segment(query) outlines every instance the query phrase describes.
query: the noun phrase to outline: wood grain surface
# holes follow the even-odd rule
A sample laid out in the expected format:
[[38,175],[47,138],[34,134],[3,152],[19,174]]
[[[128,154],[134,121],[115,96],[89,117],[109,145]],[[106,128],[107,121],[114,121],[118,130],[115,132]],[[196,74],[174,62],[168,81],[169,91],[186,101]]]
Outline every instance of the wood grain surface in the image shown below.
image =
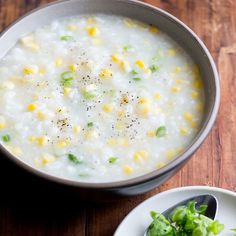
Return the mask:
[[[21,170],[2,158],[0,160],[0,236],[85,236],[108,236],[112,235],[120,221],[139,203],[158,192],[177,187],[192,185],[207,185],[220,187],[236,191],[236,119],[236,4],[236,0],[146,0],[145,2],[155,5],[173,14],[193,29],[204,42],[212,54],[217,65],[221,78],[221,106],[217,121],[209,136],[199,150],[182,170],[165,184],[149,193],[126,200],[122,200],[111,204],[86,204],[80,203],[75,195],[62,190],[54,189],[36,178]],[[20,16],[40,5],[52,1],[48,0],[0,0],[0,31]]]

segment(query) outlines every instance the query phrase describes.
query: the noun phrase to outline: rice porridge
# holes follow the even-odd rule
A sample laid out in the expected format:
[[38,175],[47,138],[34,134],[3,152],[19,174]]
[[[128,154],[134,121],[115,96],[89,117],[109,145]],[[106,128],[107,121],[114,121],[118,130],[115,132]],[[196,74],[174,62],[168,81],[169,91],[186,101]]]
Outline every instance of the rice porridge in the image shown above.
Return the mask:
[[172,160],[189,145],[197,133],[202,119],[204,104],[204,93],[198,67],[186,52],[164,33],[160,32],[158,28],[127,18],[116,16],[99,14],[90,16],[78,16],[56,20],[49,25],[37,29],[32,33],[21,38],[18,42],[0,62],[0,102],[1,106],[0,119],[0,136],[2,145],[21,160],[36,168],[55,176],[81,181],[94,182],[107,182],[126,179],[142,175],[162,167]]

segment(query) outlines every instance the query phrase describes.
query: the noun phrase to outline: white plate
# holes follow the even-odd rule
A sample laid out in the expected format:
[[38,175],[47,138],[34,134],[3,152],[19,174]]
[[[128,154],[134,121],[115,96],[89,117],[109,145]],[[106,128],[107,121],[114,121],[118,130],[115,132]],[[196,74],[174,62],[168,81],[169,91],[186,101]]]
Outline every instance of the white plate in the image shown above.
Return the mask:
[[[166,191],[158,194],[148,199],[139,205],[130,212],[121,223],[115,232],[114,236],[143,236],[146,229],[150,224],[152,220],[150,216],[150,211],[155,210],[153,211],[161,212],[175,204],[190,197],[203,194],[211,194],[217,197],[219,205],[218,206],[218,213],[216,217],[220,222],[224,224],[226,229],[236,228],[236,193],[226,190],[218,188],[203,186],[193,186],[189,187],[178,188]],[[224,232],[220,234],[226,236],[231,236],[236,235],[228,230],[224,230]]]

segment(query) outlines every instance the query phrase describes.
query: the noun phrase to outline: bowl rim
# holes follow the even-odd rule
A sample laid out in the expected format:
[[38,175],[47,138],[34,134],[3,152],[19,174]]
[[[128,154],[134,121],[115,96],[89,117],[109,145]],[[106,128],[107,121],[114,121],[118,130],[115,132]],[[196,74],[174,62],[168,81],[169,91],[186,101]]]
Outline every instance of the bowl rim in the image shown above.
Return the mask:
[[[214,103],[212,104],[211,111],[209,111],[208,119],[206,120],[204,125],[196,138],[188,147],[183,153],[178,156],[173,160],[163,167],[159,169],[150,172],[146,174],[131,178],[123,180],[108,182],[86,182],[69,179],[56,176],[49,174],[38,169],[26,163],[25,161],[21,160],[11,153],[0,143],[0,151],[10,160],[22,168],[26,170],[30,173],[49,181],[64,185],[69,186],[87,189],[97,189],[102,190],[107,189],[126,188],[145,183],[156,179],[159,177],[164,175],[173,170],[189,159],[195,151],[196,151],[206,138],[213,126],[216,119],[219,108],[220,102],[220,81],[218,72],[214,61],[210,53],[205,45],[201,40],[187,25],[177,18],[166,11],[159,8],[150,4],[136,0],[109,0],[116,2],[122,2],[125,4],[132,4],[142,8],[145,8],[149,10],[159,14],[165,17],[174,22],[189,34],[196,42],[204,53],[208,59],[211,67],[214,79],[215,91]],[[0,34],[0,38],[5,35],[8,31],[10,29],[23,19],[34,13],[53,6],[62,4],[68,2],[74,2],[79,0],[57,0],[57,1],[41,5],[18,18],[6,27]],[[88,2],[94,0],[86,0]]]

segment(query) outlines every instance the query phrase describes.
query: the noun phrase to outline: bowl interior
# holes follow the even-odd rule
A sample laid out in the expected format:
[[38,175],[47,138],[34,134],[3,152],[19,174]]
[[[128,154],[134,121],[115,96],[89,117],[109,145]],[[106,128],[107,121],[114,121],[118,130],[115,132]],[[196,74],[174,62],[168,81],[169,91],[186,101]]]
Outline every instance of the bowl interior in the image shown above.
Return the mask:
[[[1,35],[0,40],[0,58],[2,58],[15,44],[20,37],[32,31],[39,27],[49,23],[54,20],[63,17],[67,17],[82,14],[104,13],[109,14],[115,14],[130,17],[146,23],[156,25],[162,31],[166,33],[183,47],[191,56],[199,66],[204,86],[206,100],[204,116],[201,127],[195,138],[189,146],[184,154],[174,160],[163,168],[152,173],[152,176],[156,175],[178,164],[189,156],[195,151],[205,138],[214,122],[216,114],[218,110],[219,100],[219,84],[217,72],[213,61],[208,51],[191,30],[190,30],[178,20],[167,13],[136,1],[116,0],[72,0],[70,1],[60,1],[56,3],[49,4],[47,7],[43,7],[39,10],[34,11],[16,22]],[[152,177],[148,173],[146,177]],[[140,179],[140,177],[134,179]]]

